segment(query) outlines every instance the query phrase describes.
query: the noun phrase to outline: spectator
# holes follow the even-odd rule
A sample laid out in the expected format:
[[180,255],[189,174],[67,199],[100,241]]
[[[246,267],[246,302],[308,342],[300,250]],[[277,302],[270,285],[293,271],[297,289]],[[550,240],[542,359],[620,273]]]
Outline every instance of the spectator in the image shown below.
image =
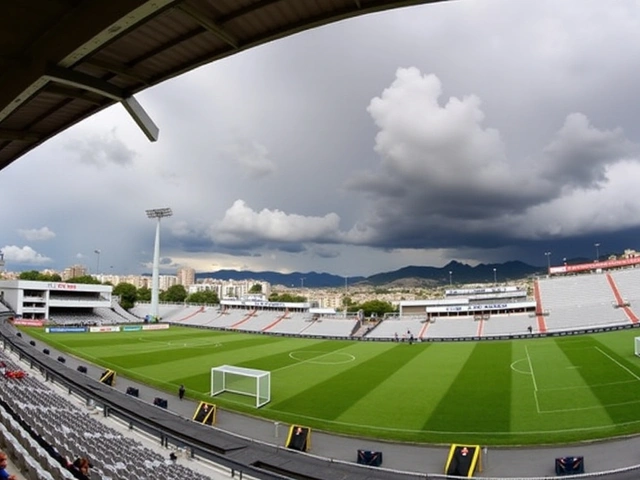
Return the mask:
[[81,457],[77,458],[69,468],[75,477],[81,480],[90,480],[90,470],[91,464],[87,458]]
[[3,480],[16,480],[16,479],[15,475],[11,474],[9,474],[6,470],[8,459],[7,455],[3,452],[0,452],[0,479]]
[[179,388],[179,398],[181,401],[184,397],[185,393],[185,388],[183,384],[181,384]]

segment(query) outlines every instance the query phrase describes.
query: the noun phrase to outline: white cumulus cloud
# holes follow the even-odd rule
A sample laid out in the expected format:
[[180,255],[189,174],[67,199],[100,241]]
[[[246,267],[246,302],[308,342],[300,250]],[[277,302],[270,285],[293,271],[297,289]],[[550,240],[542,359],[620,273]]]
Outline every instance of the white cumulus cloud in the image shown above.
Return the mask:
[[18,264],[29,265],[42,265],[51,262],[51,259],[37,252],[29,246],[20,247],[13,245],[8,245],[1,248],[0,250],[4,256],[5,261]]
[[236,200],[232,206],[226,211],[220,223],[213,228],[212,235],[217,243],[229,245],[248,245],[256,243],[296,243],[312,241],[334,241],[339,235],[339,229],[340,217],[335,213],[329,213],[320,217],[289,214],[279,210],[262,209],[261,211],[255,211],[242,200]]
[[18,233],[28,241],[43,241],[52,239],[56,237],[55,233],[46,226],[38,229],[19,229]]

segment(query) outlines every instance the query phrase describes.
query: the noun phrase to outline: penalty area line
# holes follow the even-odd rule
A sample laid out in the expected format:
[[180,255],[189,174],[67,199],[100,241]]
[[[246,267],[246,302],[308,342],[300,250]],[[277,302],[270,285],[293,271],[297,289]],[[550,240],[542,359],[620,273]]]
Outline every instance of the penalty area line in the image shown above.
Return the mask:
[[602,354],[612,361],[632,376],[637,380],[640,381],[640,377],[630,370],[630,369],[623,365],[604,351],[599,348],[599,347],[595,346],[594,348],[600,352]]

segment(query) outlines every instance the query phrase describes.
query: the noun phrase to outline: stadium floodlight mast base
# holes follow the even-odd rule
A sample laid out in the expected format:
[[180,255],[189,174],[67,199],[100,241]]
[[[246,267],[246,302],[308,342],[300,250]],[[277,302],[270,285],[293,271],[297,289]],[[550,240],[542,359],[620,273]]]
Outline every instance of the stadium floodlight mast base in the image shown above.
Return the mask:
[[157,219],[155,236],[154,251],[152,275],[152,283],[151,306],[148,321],[157,321],[159,317],[159,265],[160,243],[160,225],[161,219],[171,216],[172,212],[171,208],[161,208],[146,210],[147,217]]

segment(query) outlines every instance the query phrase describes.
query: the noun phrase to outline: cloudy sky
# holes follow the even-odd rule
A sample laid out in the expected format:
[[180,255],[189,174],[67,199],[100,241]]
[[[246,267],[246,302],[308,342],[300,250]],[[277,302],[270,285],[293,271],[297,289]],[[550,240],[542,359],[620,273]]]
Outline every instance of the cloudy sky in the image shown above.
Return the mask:
[[602,254],[640,245],[640,0],[462,0],[368,15],[312,30],[219,61],[145,91],[136,97],[161,129],[159,142],[150,144],[119,104],[60,134],[0,172],[0,246],[9,270],[61,268],[78,262],[107,273],[148,273],[156,225],[144,215],[147,208],[172,207],[174,215],[162,222],[163,270],[169,274],[180,264],[206,272],[223,268],[284,271],[323,271],[347,276],[366,275],[410,265],[443,265],[454,259],[474,264],[519,259],[537,265],[546,264],[545,250],[556,264],[564,257],[595,256],[595,242]]

